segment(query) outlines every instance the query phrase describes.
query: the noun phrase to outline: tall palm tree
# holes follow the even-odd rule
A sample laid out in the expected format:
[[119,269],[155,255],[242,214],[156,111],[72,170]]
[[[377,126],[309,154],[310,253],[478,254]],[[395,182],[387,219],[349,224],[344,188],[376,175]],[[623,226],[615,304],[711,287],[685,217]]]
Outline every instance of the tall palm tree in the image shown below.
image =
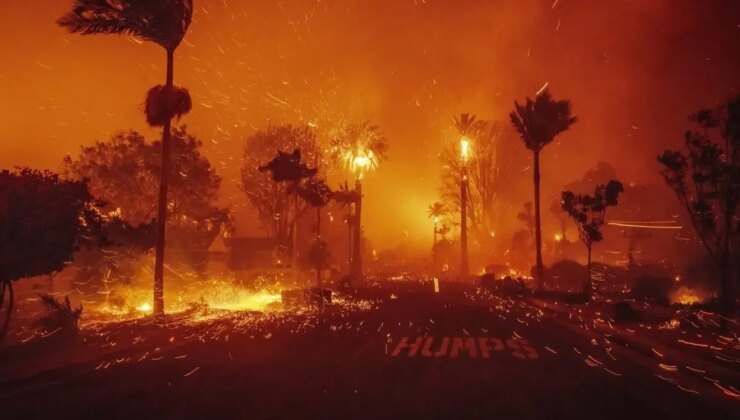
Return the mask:
[[169,174],[171,122],[173,117],[180,117],[191,109],[191,100],[187,90],[174,86],[173,79],[174,69],[174,53],[184,37],[190,25],[193,7],[192,0],[75,0],[72,10],[59,19],[57,23],[71,32],[84,35],[105,34],[132,35],[157,44],[166,50],[166,85],[156,86],[149,91],[146,103],[147,121],[151,126],[163,126],[162,147],[162,156],[158,210],[158,221],[154,283],[154,315],[164,314],[164,302],[163,293],[164,285],[163,272],[168,183]]
[[[352,213],[352,205],[356,204],[359,200],[359,195],[356,190],[349,188],[348,184],[345,180],[344,184],[340,184],[339,189],[335,190],[332,195],[332,199],[348,209],[348,213],[345,220],[348,227],[347,255],[348,271],[352,269],[353,248],[352,244],[353,240],[354,217]],[[351,276],[351,272],[347,274]]]
[[540,219],[540,151],[559,134],[567,130],[577,119],[572,115],[570,101],[566,100],[555,101],[548,90],[544,90],[537,95],[534,101],[528,98],[523,106],[515,102],[515,110],[510,115],[512,123],[519,134],[527,149],[533,151],[534,169],[535,235],[536,253],[536,272],[538,289],[542,290],[544,286],[542,255],[541,226]]
[[477,120],[475,115],[464,113],[457,117],[453,117],[453,123],[461,137],[460,141],[461,153],[460,167],[461,169],[460,201],[461,233],[461,257],[460,274],[464,277],[469,274],[468,259],[467,218],[467,204],[469,193],[469,184],[467,172],[467,163],[470,153],[470,144],[471,138],[477,137],[485,126],[485,122],[481,120]]
[[481,133],[481,130],[485,128],[485,121],[481,120],[478,120],[476,116],[471,114],[466,113],[462,113],[459,117],[455,116],[453,118],[453,124],[455,128],[462,137],[475,137]]
[[357,195],[357,199],[354,204],[355,209],[354,226],[354,240],[351,276],[359,280],[362,275],[361,244],[362,228],[361,222],[362,206],[362,180],[365,174],[377,168],[381,161],[387,157],[388,145],[382,132],[378,126],[367,121],[348,124],[339,128],[332,135],[331,148],[334,159],[339,161],[355,175],[355,191]]
[[434,235],[433,250],[436,246],[437,242],[438,226],[439,218],[443,216],[447,212],[446,208],[443,203],[439,202],[434,202],[428,206],[427,212],[429,217],[433,219],[434,223]]

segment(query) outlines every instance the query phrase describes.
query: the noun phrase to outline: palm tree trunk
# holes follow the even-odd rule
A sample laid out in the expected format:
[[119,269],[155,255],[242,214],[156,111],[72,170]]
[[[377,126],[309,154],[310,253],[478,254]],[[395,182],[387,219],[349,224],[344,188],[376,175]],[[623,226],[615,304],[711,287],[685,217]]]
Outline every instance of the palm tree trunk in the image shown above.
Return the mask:
[[298,198],[297,194],[293,194],[293,207],[294,211],[291,226],[291,265],[293,276],[293,281],[296,282],[298,281],[298,273],[297,262],[298,258],[297,249],[297,242],[298,238],[297,234],[298,222]]
[[354,217],[350,208],[348,213],[347,220],[348,235],[347,238],[347,270],[349,281],[351,282],[352,271],[353,245],[353,231]]
[[[165,238],[167,214],[167,203],[170,156],[171,119],[168,118],[163,128],[162,145],[162,156],[159,195],[158,208],[156,247],[154,282],[154,294],[153,311],[154,315],[164,315],[164,299],[163,294],[164,284],[163,271],[165,244]],[[167,75],[166,85],[169,89],[173,86],[174,60],[174,50],[167,48]]]
[[437,239],[437,235],[438,231],[437,226],[437,222],[434,222],[433,242],[433,246],[432,250],[434,251],[435,247],[436,249]]
[[[324,299],[322,281],[321,276],[321,266],[317,264],[316,269],[316,273],[317,285],[319,289],[320,297],[320,304],[323,308]],[[321,207],[317,207],[317,245],[321,239]]]
[[540,172],[539,151],[534,151],[534,182],[535,226],[536,263],[537,288],[540,291],[544,290],[544,280],[543,273],[542,252],[541,233],[540,212]]
[[461,279],[463,279],[469,274],[468,257],[468,246],[467,223],[468,180],[467,179],[467,169],[464,165],[462,168],[461,189],[461,260],[460,269]]
[[2,330],[0,330],[0,342],[2,342],[7,334],[14,304],[14,292],[13,288],[12,281],[4,283],[3,288],[3,297],[6,289],[8,290],[9,297],[6,315]]
[[352,277],[359,281],[362,275],[361,244],[361,222],[362,200],[362,188],[361,181],[358,177],[356,180],[356,187],[355,187],[358,197],[355,206],[354,233],[352,268]]

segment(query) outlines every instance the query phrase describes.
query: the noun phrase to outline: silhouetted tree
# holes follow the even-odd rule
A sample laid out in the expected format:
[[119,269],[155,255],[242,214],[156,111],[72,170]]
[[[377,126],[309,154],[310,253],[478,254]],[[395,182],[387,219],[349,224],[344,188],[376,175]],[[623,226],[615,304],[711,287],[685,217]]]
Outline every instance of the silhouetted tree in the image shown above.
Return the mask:
[[471,141],[470,137],[477,137],[479,133],[484,129],[485,123],[476,119],[474,115],[464,113],[459,117],[453,117],[453,122],[456,129],[460,135],[460,154],[459,165],[461,170],[460,197],[460,234],[461,254],[460,275],[464,277],[469,274],[468,237],[467,221],[468,217],[468,202],[470,189],[469,187],[468,164],[470,155]]
[[[616,171],[611,164],[601,161],[591,168],[580,178],[564,186],[563,189],[569,191],[580,191],[590,189],[592,185],[605,184],[610,180],[618,178]],[[568,219],[568,215],[562,211],[562,198],[558,193],[553,200],[550,207],[551,213],[555,216],[559,223],[561,231],[559,240],[567,242],[566,233],[566,223]]]
[[[0,310],[5,309],[6,315],[0,334],[0,341],[7,332],[14,304],[13,282],[23,278],[48,274],[62,270],[67,262],[72,260],[74,252],[81,243],[100,236],[101,217],[99,211],[100,202],[92,197],[84,182],[62,180],[57,174],[21,168],[14,171],[3,170],[0,174],[0,255]],[[5,302],[6,291],[9,297],[7,308]]]
[[[96,289],[103,278],[108,282],[129,281],[138,270],[142,253],[156,246],[156,229],[157,201],[161,168],[161,141],[149,142],[136,131],[117,133],[107,141],[83,147],[76,157],[67,156],[63,163],[65,177],[76,180],[87,180],[92,194],[106,202],[105,213],[121,220],[114,233],[113,244],[103,249],[89,248],[75,257],[75,265],[82,269],[77,272],[80,277],[87,276],[84,283]],[[187,132],[186,126],[173,129],[171,141],[170,161],[171,173],[168,190],[169,214],[167,221],[168,250],[179,249],[190,263],[196,263],[223,225],[229,225],[228,210],[216,206],[221,179],[201,151],[201,142]]]
[[[301,161],[301,152],[298,148],[291,153],[287,153],[278,151],[277,155],[272,160],[257,169],[262,172],[269,172],[274,183],[285,183],[289,185],[287,192],[297,192],[302,181],[313,176],[317,173],[317,169],[309,167]],[[297,237],[296,218],[294,216],[292,230],[292,266],[295,274],[297,267]],[[293,201],[294,214],[298,213],[298,205],[297,194]]]
[[[495,210],[495,205],[506,191],[517,168],[521,163],[514,149],[514,144],[510,141],[514,131],[497,122],[492,122],[479,127],[474,138],[472,132],[467,135],[471,139],[470,156],[467,162],[468,187],[466,212],[468,228],[482,250],[491,249],[493,240],[491,232],[495,232],[499,214]],[[450,212],[459,213],[461,209],[461,185],[463,170],[461,162],[459,141],[447,143],[440,153],[441,177],[440,195],[443,202]]]
[[334,201],[341,204],[341,206],[347,208],[347,213],[344,221],[347,225],[347,250],[348,256],[347,260],[348,266],[348,271],[350,271],[352,266],[353,250],[353,231],[355,224],[355,219],[352,211],[352,207],[359,199],[359,195],[356,190],[349,188],[347,183],[345,180],[344,184],[340,184],[340,188],[334,191],[332,197]]
[[55,332],[60,336],[65,338],[77,336],[79,332],[78,322],[82,312],[82,304],[75,308],[72,307],[68,294],[62,301],[58,301],[53,295],[47,294],[40,294],[39,299],[46,312],[45,314],[34,323],[34,326],[48,333]]
[[[105,202],[104,211],[115,215],[134,227],[152,222],[157,216],[158,179],[161,172],[161,157],[162,145],[160,141],[149,142],[137,131],[115,133],[107,142],[97,142],[92,146],[81,147],[77,157],[67,156],[63,162],[63,174],[66,178],[76,180],[87,180],[91,193]],[[170,155],[171,161],[168,194],[168,231],[191,244],[195,242],[202,246],[208,245],[227,218],[227,210],[217,207],[217,202],[221,179],[209,161],[201,152],[202,142],[188,133],[186,126],[173,129]]]
[[150,125],[163,127],[160,182],[157,217],[158,223],[154,281],[154,300],[153,311],[156,316],[164,313],[163,282],[163,271],[166,223],[168,207],[168,190],[170,139],[171,120],[175,117],[180,117],[191,110],[191,98],[186,89],[175,86],[173,81],[174,67],[174,54],[188,30],[191,21],[193,4],[191,0],[160,0],[156,1],[144,0],[75,0],[73,9],[58,20],[58,24],[66,28],[71,32],[85,35],[104,34],[132,35],[157,44],[166,50],[166,84],[153,87],[148,93],[146,101],[146,110],[147,120]]
[[294,127],[290,125],[271,125],[264,129],[257,131],[248,137],[245,143],[243,157],[244,161],[241,172],[241,187],[246,196],[249,203],[256,211],[260,223],[267,233],[281,243],[286,243],[291,235],[292,224],[308,207],[302,202],[297,208],[293,208],[288,190],[291,183],[273,182],[270,174],[259,170],[260,166],[274,157],[277,151],[291,151],[297,149],[301,150],[302,157],[309,162],[321,161],[323,158],[319,149],[314,130],[307,126]]
[[74,255],[74,259],[70,265],[74,267],[72,278],[77,292],[84,294],[90,293],[98,296],[102,294],[108,299],[111,286],[132,283],[141,271],[144,257],[148,251],[154,248],[156,239],[156,223],[141,224],[135,227],[108,212],[107,221],[102,227],[102,233],[106,240],[101,243],[94,244],[80,248]]
[[515,111],[510,113],[510,117],[513,124],[527,148],[533,152],[534,167],[533,176],[534,185],[535,221],[536,269],[538,289],[542,290],[544,286],[542,255],[540,200],[540,151],[547,145],[559,134],[567,130],[577,119],[571,115],[571,106],[568,100],[555,101],[548,90],[544,90],[533,101],[527,97],[525,105],[520,105],[515,101]]
[[590,294],[593,289],[591,277],[591,259],[593,243],[601,241],[603,237],[601,228],[605,222],[605,216],[607,208],[618,204],[618,194],[624,191],[623,186],[620,181],[612,180],[605,185],[596,186],[593,196],[578,194],[568,191],[562,191],[562,208],[575,222],[579,233],[579,237],[586,247],[588,252],[587,261],[587,277],[583,284],[583,291]]
[[[616,171],[611,164],[601,161],[591,168],[580,178],[569,183],[563,187],[564,190],[571,191],[580,191],[589,189],[594,185],[602,184],[606,183],[610,180],[618,178]],[[558,221],[560,226],[560,241],[567,242],[566,231],[566,224],[568,219],[568,215],[562,211],[562,198],[558,193],[551,202],[550,211]]]
[[327,242],[321,238],[321,209],[328,204],[332,197],[332,191],[323,180],[310,178],[296,189],[296,193],[307,203],[316,209],[317,215],[317,223],[316,228],[317,232],[317,236],[310,249],[308,254],[312,264],[316,270],[317,278],[317,284],[323,298],[323,287],[321,279],[321,272],[328,267],[328,261],[330,257]]
[[[717,108],[702,110],[691,116],[690,120],[698,125],[699,131],[687,131],[684,139],[687,152],[666,150],[658,159],[664,167],[661,173],[669,187],[674,190],[680,201],[687,211],[699,239],[719,270],[721,279],[720,298],[722,313],[727,317],[734,315],[735,285],[736,281],[733,277],[733,266],[737,259],[734,248],[737,244],[738,233],[738,204],[740,200],[740,95]],[[712,139],[717,134],[722,141],[718,142]]]

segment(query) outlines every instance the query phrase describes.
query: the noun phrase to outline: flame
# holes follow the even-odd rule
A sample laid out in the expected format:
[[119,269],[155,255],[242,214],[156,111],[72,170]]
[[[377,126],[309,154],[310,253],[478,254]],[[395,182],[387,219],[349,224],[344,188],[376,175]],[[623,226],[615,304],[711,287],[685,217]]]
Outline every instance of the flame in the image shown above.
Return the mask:
[[278,293],[271,293],[264,290],[254,293],[243,290],[238,291],[234,294],[227,293],[224,299],[209,303],[209,306],[216,309],[223,309],[237,311],[258,311],[263,312],[269,309],[270,306],[281,302],[281,295]]
[[461,158],[464,163],[468,161],[471,151],[470,144],[470,140],[465,136],[463,136],[460,140],[460,144]]
[[370,172],[377,168],[379,161],[377,156],[372,150],[368,150],[363,147],[355,148],[350,148],[344,151],[342,155],[342,161],[344,162],[344,166],[361,179],[366,172]]
[[135,309],[140,312],[151,312],[153,308],[152,307],[150,303],[146,302],[136,307]]
[[675,304],[688,305],[693,305],[702,303],[707,300],[707,295],[703,291],[695,289],[690,288],[685,286],[681,286],[670,293],[670,299],[671,303]]
[[[280,291],[263,289],[258,291],[254,291],[239,286],[228,280],[212,279],[201,283],[196,287],[176,291],[169,289],[165,289],[165,311],[169,313],[181,312],[191,309],[193,305],[205,305],[210,308],[237,311],[268,311],[281,302]],[[108,297],[104,303],[93,309],[99,314],[124,318],[135,317],[152,313],[153,309],[151,302],[152,290],[143,283],[137,286],[119,286],[106,293]]]

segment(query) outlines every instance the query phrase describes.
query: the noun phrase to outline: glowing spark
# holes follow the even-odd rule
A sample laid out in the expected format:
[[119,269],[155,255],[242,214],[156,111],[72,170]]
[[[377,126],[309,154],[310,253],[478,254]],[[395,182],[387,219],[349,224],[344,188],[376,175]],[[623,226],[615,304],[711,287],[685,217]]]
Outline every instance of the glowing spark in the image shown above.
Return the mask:
[[549,82],[547,82],[536,92],[536,96],[540,95],[548,86],[549,84]]
[[199,367],[197,367],[195,368],[189,372],[184,375],[184,377],[187,377],[193,374],[194,373],[199,370]]
[[661,363],[659,365],[660,368],[665,370],[667,371],[674,372],[678,370],[678,368],[677,367],[673,365],[669,365]]

